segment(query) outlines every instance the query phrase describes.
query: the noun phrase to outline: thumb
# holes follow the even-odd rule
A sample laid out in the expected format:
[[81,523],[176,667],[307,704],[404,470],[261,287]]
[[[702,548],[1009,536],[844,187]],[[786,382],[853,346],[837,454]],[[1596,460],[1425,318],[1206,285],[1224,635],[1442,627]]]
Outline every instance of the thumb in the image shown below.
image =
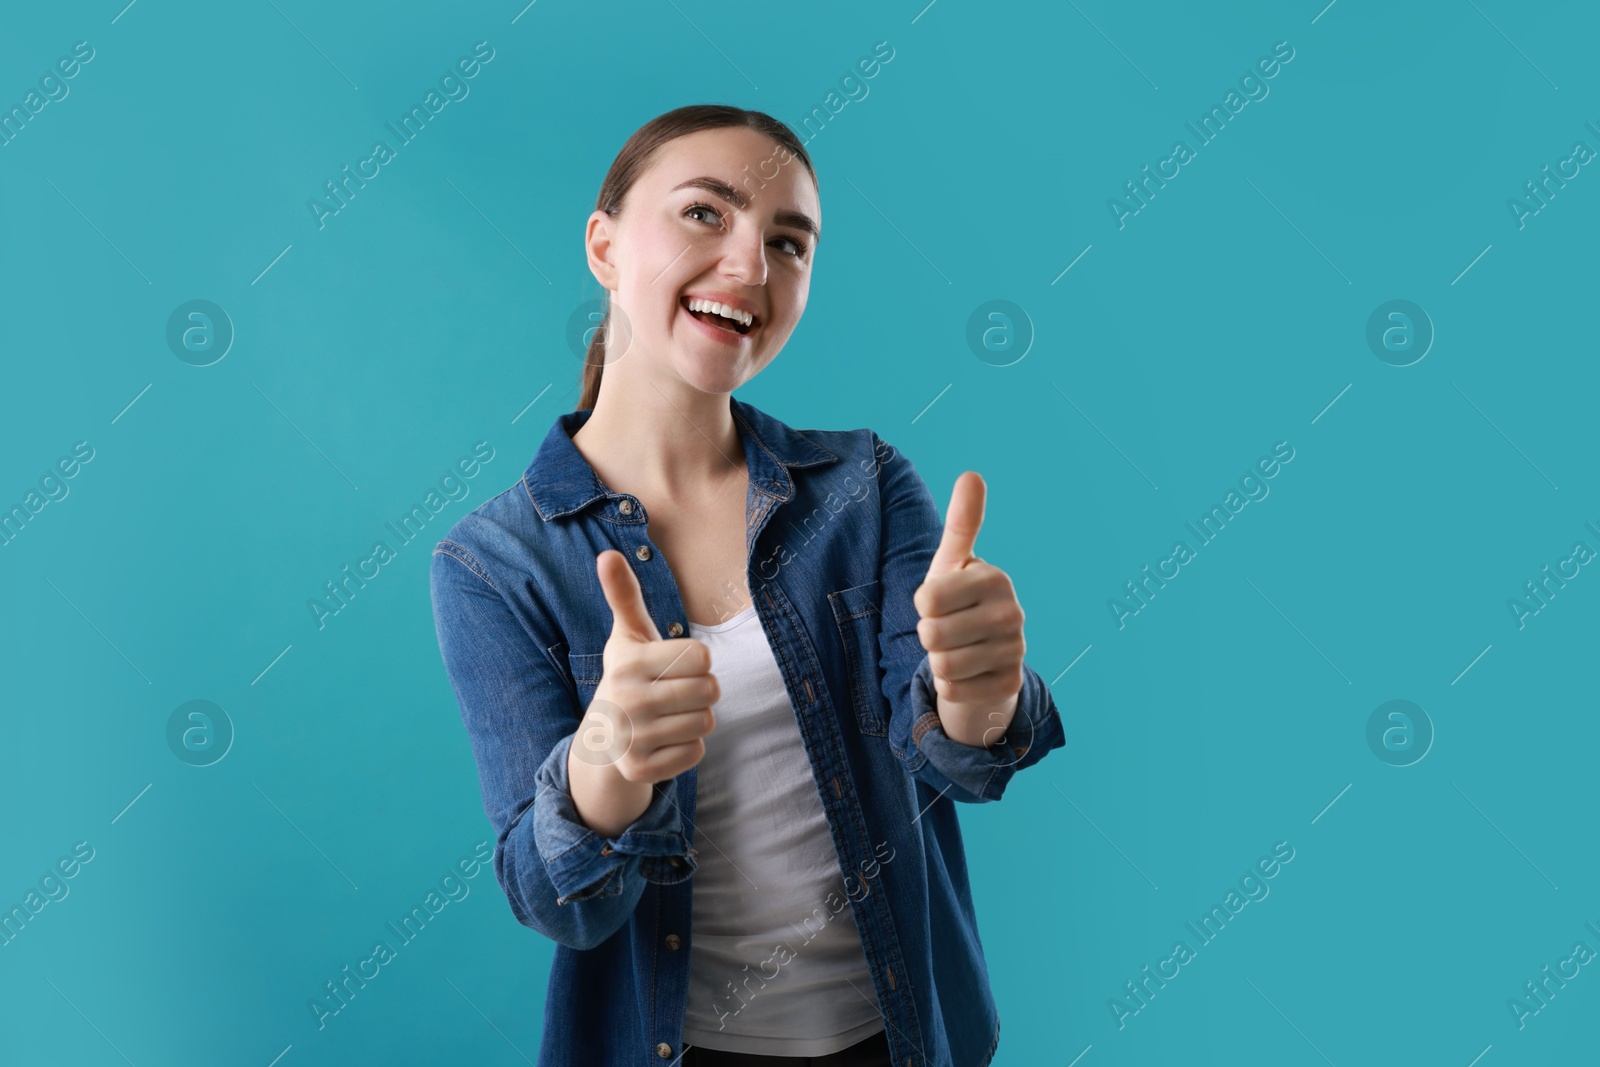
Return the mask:
[[929,569],[929,576],[945,573],[959,569],[975,556],[975,542],[984,518],[987,485],[976,471],[965,471],[956,481],[948,509],[942,537]]
[[660,641],[661,637],[648,612],[639,582],[620,551],[608,549],[597,555],[597,570],[603,594],[613,614],[612,635],[620,633],[635,641]]

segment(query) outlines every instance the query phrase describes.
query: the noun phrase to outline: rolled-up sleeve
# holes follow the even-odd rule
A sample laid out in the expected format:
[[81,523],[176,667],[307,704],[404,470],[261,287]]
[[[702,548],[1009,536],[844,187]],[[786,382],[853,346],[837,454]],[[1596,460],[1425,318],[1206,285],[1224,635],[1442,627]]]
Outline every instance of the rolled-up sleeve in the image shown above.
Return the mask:
[[576,816],[566,772],[567,750],[583,715],[576,696],[543,650],[559,639],[518,618],[468,547],[446,540],[435,547],[430,574],[432,605],[442,657],[476,761],[484,809],[496,834],[495,872],[517,921],[562,944],[581,949],[598,945],[625,925],[649,882],[672,883],[691,876],[696,866],[668,783],[658,785],[650,807],[617,837],[605,838],[589,829]]
[[881,516],[880,558],[882,686],[890,708],[889,737],[916,779],[959,801],[973,803],[999,800],[1014,774],[1065,744],[1064,730],[1052,692],[1037,672],[1026,664],[1016,712],[1004,736],[987,747],[969,746],[948,737],[939,721],[931,664],[915,628],[920,619],[913,597],[925,578],[943,533],[943,522],[931,494],[909,459],[873,434],[878,463]]
[[617,837],[605,838],[586,827],[578,817],[570,791],[566,758],[574,736],[570,735],[557,742],[537,773],[537,793],[534,818],[537,844],[560,905],[606,894],[619,895],[635,877],[659,884],[672,884],[690,877],[696,869],[695,852],[684,835],[680,812],[671,794],[675,780],[655,784],[653,797],[647,809]]
[[951,739],[942,728],[936,709],[936,698],[930,662],[925,654],[915,671],[909,691],[912,740],[920,756],[912,761],[918,777],[957,799],[972,802],[999,800],[1014,773],[1041,760],[1047,751],[1065,744],[1059,713],[1049,688],[1034,670],[1024,663],[1024,679],[1016,712],[1003,737],[987,747],[971,746]]

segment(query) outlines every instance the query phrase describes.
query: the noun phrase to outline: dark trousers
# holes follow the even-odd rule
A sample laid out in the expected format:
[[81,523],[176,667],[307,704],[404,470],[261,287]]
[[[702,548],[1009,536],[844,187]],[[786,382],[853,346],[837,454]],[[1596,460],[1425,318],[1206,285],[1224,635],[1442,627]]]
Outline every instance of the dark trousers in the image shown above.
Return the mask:
[[692,1046],[687,1049],[682,1059],[682,1067],[891,1067],[887,1039],[884,1031],[880,1031],[847,1048],[827,1055],[806,1057],[772,1056],[714,1050]]

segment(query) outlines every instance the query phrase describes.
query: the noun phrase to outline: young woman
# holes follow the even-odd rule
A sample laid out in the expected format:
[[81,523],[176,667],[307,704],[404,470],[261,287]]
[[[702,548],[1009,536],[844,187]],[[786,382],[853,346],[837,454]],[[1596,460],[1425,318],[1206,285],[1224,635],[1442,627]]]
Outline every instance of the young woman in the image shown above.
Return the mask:
[[[790,128],[760,112],[707,104],[670,111],[637,130],[612,163],[585,231],[588,265],[608,296],[606,320],[589,348],[578,410],[558,416],[520,482],[461,519],[434,551],[431,583],[439,645],[477,761],[486,812],[496,832],[495,871],[516,919],[555,941],[539,1065],[782,1065],[984,1067],[995,1053],[999,1024],[978,934],[954,803],[998,800],[1011,776],[1065,742],[1057,708],[1042,678],[1024,663],[1023,614],[1007,575],[973,554],[985,502],[983,480],[970,471],[957,480],[946,524],[911,462],[871,430],[799,431],[730,395],[777,357],[805,308],[822,220],[814,166]],[[1026,857],[1018,857],[1019,893],[1027,893]],[[1021,906],[993,920],[1017,922]]]

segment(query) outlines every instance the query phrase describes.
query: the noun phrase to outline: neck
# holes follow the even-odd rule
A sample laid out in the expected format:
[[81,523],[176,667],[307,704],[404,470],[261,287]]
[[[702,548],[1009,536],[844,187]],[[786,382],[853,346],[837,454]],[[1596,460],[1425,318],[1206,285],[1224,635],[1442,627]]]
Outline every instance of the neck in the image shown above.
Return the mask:
[[743,447],[731,409],[731,393],[705,393],[678,379],[658,381],[643,374],[619,374],[614,366],[607,370],[590,418],[572,435],[575,446],[610,488],[646,496],[691,499],[747,470]]

